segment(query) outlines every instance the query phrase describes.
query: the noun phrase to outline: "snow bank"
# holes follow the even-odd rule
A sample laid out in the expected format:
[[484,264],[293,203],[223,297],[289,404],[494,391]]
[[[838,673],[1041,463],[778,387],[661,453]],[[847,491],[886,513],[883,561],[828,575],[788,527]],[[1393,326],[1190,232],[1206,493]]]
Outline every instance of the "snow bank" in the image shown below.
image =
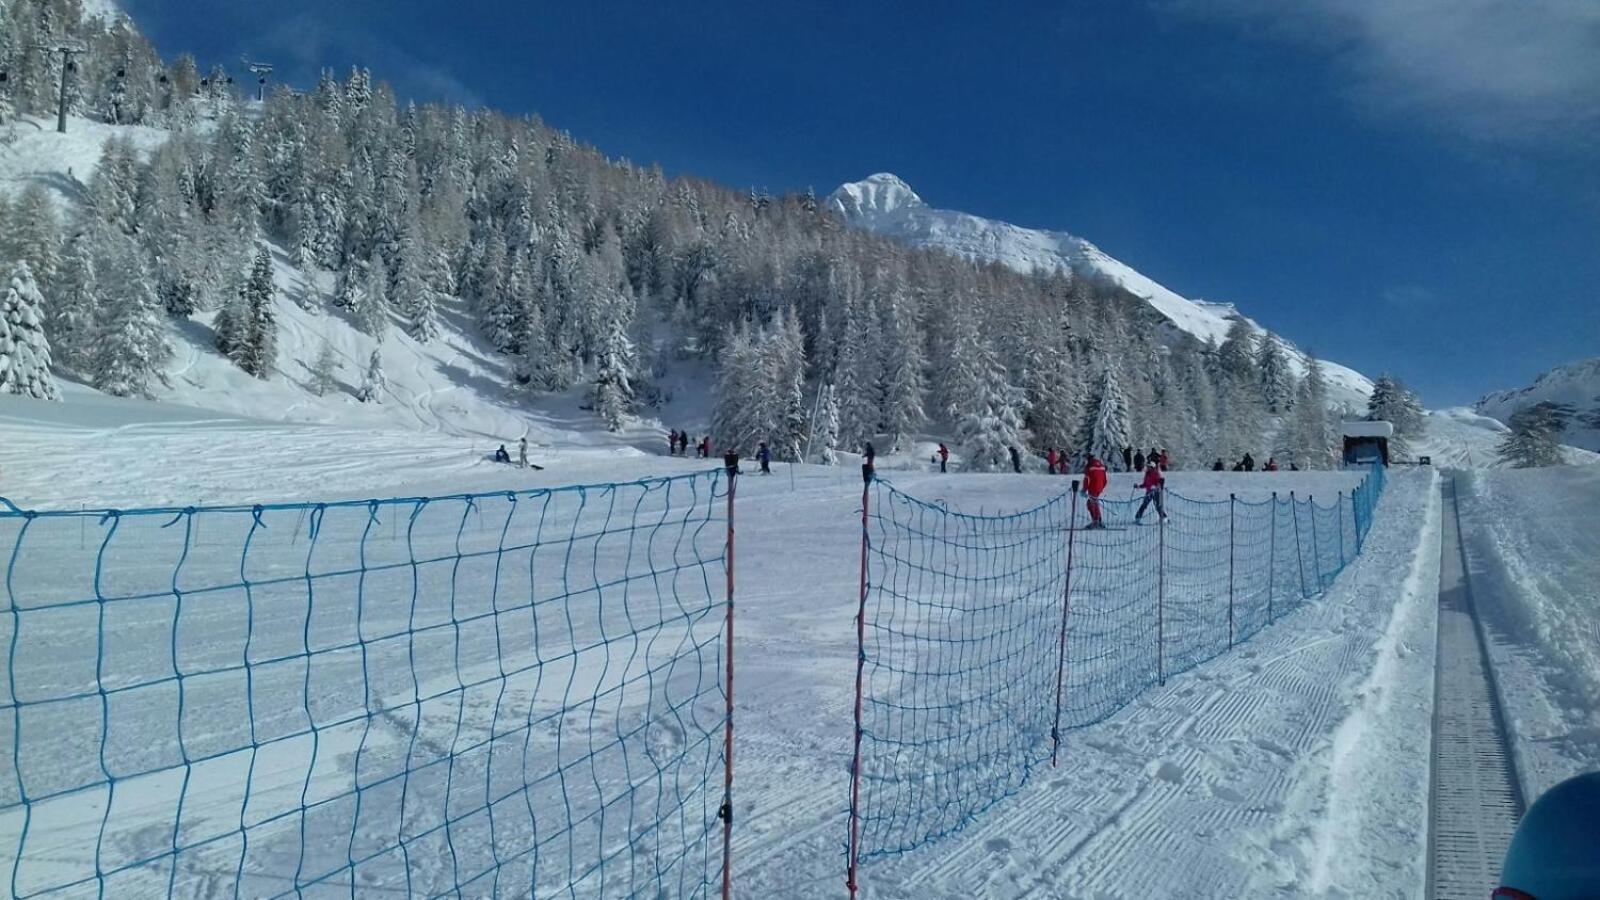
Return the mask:
[[1463,536],[1474,599],[1489,636],[1489,648],[1525,797],[1534,798],[1565,777],[1600,768],[1600,615],[1600,531],[1595,528],[1600,500],[1600,468],[1588,466],[1472,473],[1459,478]]

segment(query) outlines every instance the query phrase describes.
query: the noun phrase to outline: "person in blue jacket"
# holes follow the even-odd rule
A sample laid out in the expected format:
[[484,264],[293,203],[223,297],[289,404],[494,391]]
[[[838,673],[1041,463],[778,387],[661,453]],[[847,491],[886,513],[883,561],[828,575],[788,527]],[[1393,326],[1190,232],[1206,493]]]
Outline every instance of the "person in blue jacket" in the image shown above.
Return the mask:
[[763,441],[758,444],[757,458],[760,465],[760,474],[765,475],[771,475],[770,464],[770,449],[767,442]]

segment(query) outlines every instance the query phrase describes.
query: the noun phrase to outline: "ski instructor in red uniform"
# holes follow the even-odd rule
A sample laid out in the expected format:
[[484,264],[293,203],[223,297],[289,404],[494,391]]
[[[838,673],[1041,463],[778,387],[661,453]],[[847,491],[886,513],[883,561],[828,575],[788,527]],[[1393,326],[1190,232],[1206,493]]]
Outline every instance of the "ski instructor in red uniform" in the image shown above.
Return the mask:
[[1085,470],[1084,486],[1088,495],[1087,508],[1092,521],[1087,527],[1092,529],[1106,527],[1102,519],[1101,507],[1098,499],[1106,488],[1108,479],[1107,470],[1103,462],[1091,454]]

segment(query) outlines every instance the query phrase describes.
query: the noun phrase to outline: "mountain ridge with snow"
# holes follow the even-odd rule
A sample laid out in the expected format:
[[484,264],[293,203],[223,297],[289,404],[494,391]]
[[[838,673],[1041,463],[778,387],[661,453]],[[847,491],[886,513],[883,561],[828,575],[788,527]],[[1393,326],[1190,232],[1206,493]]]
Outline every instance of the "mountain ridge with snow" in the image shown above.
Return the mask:
[[[842,185],[827,197],[827,204],[850,225],[903,240],[914,245],[947,251],[971,259],[996,262],[1018,271],[1066,269],[1101,275],[1149,305],[1177,330],[1203,341],[1222,341],[1234,315],[1242,315],[1230,304],[1197,301],[1182,296],[1111,256],[1087,240],[1064,231],[1034,229],[958,211],[939,209],[928,204],[907,182],[892,173],[879,173]],[[1373,384],[1365,375],[1338,364],[1321,359],[1334,404],[1362,408]],[[1298,374],[1303,373],[1307,354],[1282,336],[1274,335],[1288,353]],[[1267,331],[1248,317],[1242,318],[1258,331]]]
[[1565,443],[1594,451],[1600,451],[1600,356],[1556,366],[1537,376],[1531,384],[1521,388],[1492,392],[1479,399],[1473,407],[1477,412],[1507,424],[1517,412],[1541,402],[1555,403],[1559,408],[1565,424],[1561,438]]

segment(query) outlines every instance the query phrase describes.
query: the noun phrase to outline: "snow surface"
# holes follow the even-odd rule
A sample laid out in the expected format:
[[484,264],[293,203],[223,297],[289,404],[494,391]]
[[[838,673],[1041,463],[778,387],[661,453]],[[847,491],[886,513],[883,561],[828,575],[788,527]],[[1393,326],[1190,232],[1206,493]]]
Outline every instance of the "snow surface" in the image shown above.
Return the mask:
[[[1438,555],[1437,493],[1432,472],[1395,473],[1363,555],[1321,599],[1302,606],[1240,647],[1145,694],[1111,719],[1067,736],[1061,764],[959,834],[921,851],[865,867],[866,897],[1362,895],[1414,894],[1420,887],[1425,842],[1432,622]],[[736,883],[741,896],[810,898],[841,891],[859,539],[859,475],[845,467],[779,466],[773,478],[744,477],[739,490]],[[486,442],[465,436],[254,421],[247,417],[90,395],[67,405],[0,397],[0,493],[27,507],[242,502],[429,494],[627,478],[706,467],[704,463],[603,447],[579,447],[538,454],[547,471],[529,472],[485,461]],[[891,475],[901,488],[962,510],[1019,508],[1061,491],[1066,479],[1043,476],[938,475],[909,455]],[[1272,490],[1325,494],[1354,485],[1355,473],[1173,473],[1172,488],[1189,496],[1256,498]],[[238,802],[217,789],[220,821],[237,814]],[[1113,475],[1111,493],[1132,491],[1132,475]]]
[[1475,411],[1506,423],[1518,411],[1541,402],[1550,402],[1570,406],[1575,414],[1563,433],[1565,443],[1593,451],[1600,451],[1600,356],[1589,359],[1556,367],[1540,375],[1527,387],[1488,394],[1475,403]]
[[[1145,301],[1177,328],[1203,341],[1223,341],[1236,311],[1232,305],[1190,300],[1163,286],[1085,240],[1066,232],[1031,229],[962,212],[932,208],[901,179],[885,172],[837,188],[827,202],[852,225],[920,245],[945,250],[969,258],[999,262],[1018,271],[1073,269],[1099,273]],[[1373,385],[1369,379],[1349,368],[1323,360],[1331,404],[1364,407]],[[1306,354],[1280,338],[1297,374],[1304,373]],[[1257,331],[1265,330],[1247,319]]]
[[[1429,455],[1433,465],[1442,469],[1498,469],[1506,466],[1498,457],[1498,446],[1509,429],[1499,421],[1465,407],[1426,411],[1423,423],[1423,435],[1410,441],[1411,453],[1416,456]],[[1574,447],[1565,447],[1563,451],[1568,463],[1574,465],[1592,465],[1600,463],[1600,454]]]
[[1488,643],[1524,793],[1530,800],[1567,777],[1600,768],[1600,591],[1600,528],[1600,467],[1586,466],[1470,473],[1459,477],[1463,537],[1475,601],[1490,638]]

